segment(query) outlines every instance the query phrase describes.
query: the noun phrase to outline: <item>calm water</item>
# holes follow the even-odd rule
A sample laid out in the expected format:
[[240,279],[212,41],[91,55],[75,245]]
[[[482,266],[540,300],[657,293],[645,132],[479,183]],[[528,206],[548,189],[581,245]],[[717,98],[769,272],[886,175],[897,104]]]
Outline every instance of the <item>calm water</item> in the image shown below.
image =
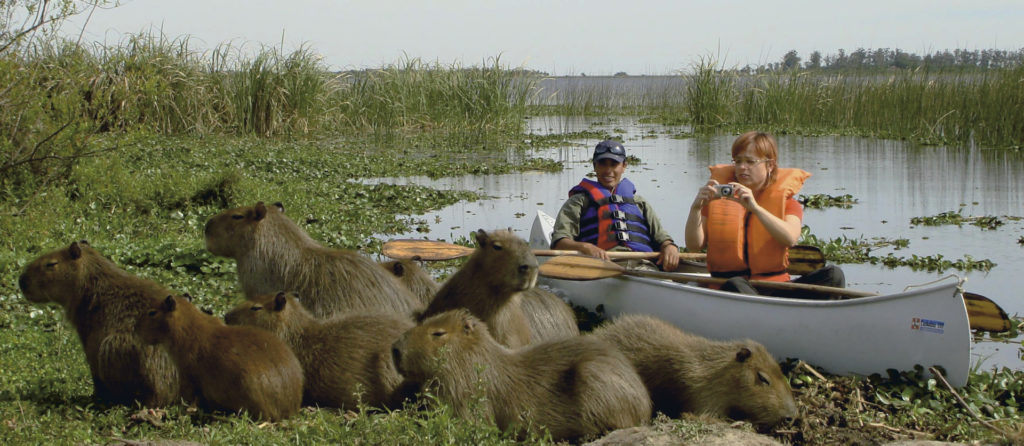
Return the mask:
[[[843,265],[849,287],[880,292],[901,291],[906,285],[924,283],[952,274],[967,278],[966,289],[986,296],[1000,304],[1009,314],[1024,314],[1024,247],[1016,242],[1024,233],[1024,222],[1003,218],[1006,224],[994,231],[972,226],[910,226],[910,218],[962,209],[964,216],[1024,216],[1024,156],[1018,153],[979,149],[969,150],[938,147],[912,147],[902,142],[852,137],[815,137],[779,136],[781,165],[802,168],[813,174],[800,194],[851,195],[860,201],[850,209],[805,210],[804,222],[818,238],[909,238],[909,247],[901,250],[880,249],[872,254],[884,256],[888,251],[902,257],[936,255],[955,261],[968,255],[976,259],[990,259],[998,265],[989,272],[964,273],[950,270],[940,274],[867,265]],[[537,208],[554,216],[570,187],[591,170],[590,153],[597,140],[586,140],[572,146],[540,151],[532,155],[564,161],[563,172],[460,177],[431,180],[425,177],[385,178],[376,181],[478,191],[495,198],[472,203],[460,203],[424,216],[431,231],[395,236],[453,241],[480,229],[510,227],[527,239]],[[678,241],[682,241],[687,209],[698,189],[708,179],[707,165],[728,162],[732,135],[683,139],[669,137],[681,129],[636,123],[632,119],[605,120],[595,127],[585,120],[549,118],[530,121],[533,133],[558,132],[595,129],[617,134],[613,129],[625,130],[624,143],[629,153],[640,158],[641,164],[627,166],[626,176],[638,186],[638,192],[652,202],[661,219]],[[997,364],[1024,370],[1019,342],[1008,344],[987,343],[975,347],[975,361],[982,360],[983,369]]]

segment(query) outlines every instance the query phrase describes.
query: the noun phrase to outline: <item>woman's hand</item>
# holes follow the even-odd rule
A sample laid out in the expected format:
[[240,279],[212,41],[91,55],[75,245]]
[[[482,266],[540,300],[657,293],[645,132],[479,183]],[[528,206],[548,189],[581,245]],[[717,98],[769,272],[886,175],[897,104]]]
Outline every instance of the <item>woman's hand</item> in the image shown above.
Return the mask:
[[714,199],[717,194],[715,186],[719,184],[716,180],[712,179],[699,189],[699,190],[691,206],[691,212],[699,211],[713,199]]
[[754,212],[759,205],[757,203],[753,191],[749,188],[737,182],[730,183],[733,187],[733,194],[724,198],[737,202],[743,206],[747,211]]

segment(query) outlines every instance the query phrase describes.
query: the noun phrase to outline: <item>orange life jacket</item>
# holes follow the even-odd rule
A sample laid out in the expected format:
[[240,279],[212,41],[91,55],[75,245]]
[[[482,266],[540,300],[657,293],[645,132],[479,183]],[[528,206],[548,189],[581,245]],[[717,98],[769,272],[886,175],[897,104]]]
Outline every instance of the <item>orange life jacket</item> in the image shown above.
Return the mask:
[[[786,270],[789,264],[787,247],[777,242],[757,218],[748,213],[744,207],[736,202],[724,199],[715,199],[708,204],[707,237],[707,266],[713,276],[730,277],[739,275],[758,280],[789,281],[790,277]],[[754,196],[758,204],[772,214],[784,219],[785,202],[800,190],[804,182],[811,174],[800,169],[788,168],[778,168],[774,182]],[[733,164],[722,164],[709,167],[712,178],[722,184],[736,182]]]

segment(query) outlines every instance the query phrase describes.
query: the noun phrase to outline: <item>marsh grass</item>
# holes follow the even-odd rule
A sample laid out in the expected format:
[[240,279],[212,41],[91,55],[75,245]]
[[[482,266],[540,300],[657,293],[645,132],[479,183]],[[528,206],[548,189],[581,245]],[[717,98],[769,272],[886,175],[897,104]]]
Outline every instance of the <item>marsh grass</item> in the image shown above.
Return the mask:
[[535,112],[547,114],[583,115],[606,114],[655,116],[659,122],[667,124],[691,124],[697,132],[758,128],[783,133],[840,133],[909,140],[928,145],[972,145],[1003,148],[1024,148],[1024,67],[965,71],[926,69],[868,72],[800,71],[747,74],[721,67],[713,58],[705,57],[698,60],[689,71],[675,79],[665,79],[655,82],[644,77],[607,78],[603,83],[584,78],[541,82],[554,92],[546,93],[544,102],[534,108]]
[[316,53],[306,46],[289,53],[278,47],[263,47],[253,50],[240,46],[223,45],[201,52],[193,48],[188,38],[170,39],[160,34],[136,34],[115,45],[86,47],[58,39],[40,40],[0,53],[0,131],[0,185],[22,195],[54,181],[64,181],[79,159],[101,155],[117,147],[96,148],[89,142],[99,134],[142,132],[170,135],[252,135],[262,137],[374,137],[386,147],[401,146],[405,138],[433,138],[437,148],[484,151],[489,147],[505,147],[508,139],[523,132],[527,101],[535,92],[533,75],[503,67],[497,57],[480,67],[443,66],[412,59],[381,69],[350,73],[331,73]]

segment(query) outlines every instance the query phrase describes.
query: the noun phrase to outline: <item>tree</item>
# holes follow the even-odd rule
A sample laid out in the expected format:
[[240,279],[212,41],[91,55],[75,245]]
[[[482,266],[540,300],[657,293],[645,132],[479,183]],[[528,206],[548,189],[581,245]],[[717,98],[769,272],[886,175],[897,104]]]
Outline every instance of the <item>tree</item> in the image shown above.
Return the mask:
[[801,58],[797,54],[797,50],[789,50],[783,57],[782,68],[787,70],[799,68]]
[[810,69],[814,69],[821,68],[822,56],[819,51],[815,50],[811,54],[808,61],[806,63],[806,68]]

